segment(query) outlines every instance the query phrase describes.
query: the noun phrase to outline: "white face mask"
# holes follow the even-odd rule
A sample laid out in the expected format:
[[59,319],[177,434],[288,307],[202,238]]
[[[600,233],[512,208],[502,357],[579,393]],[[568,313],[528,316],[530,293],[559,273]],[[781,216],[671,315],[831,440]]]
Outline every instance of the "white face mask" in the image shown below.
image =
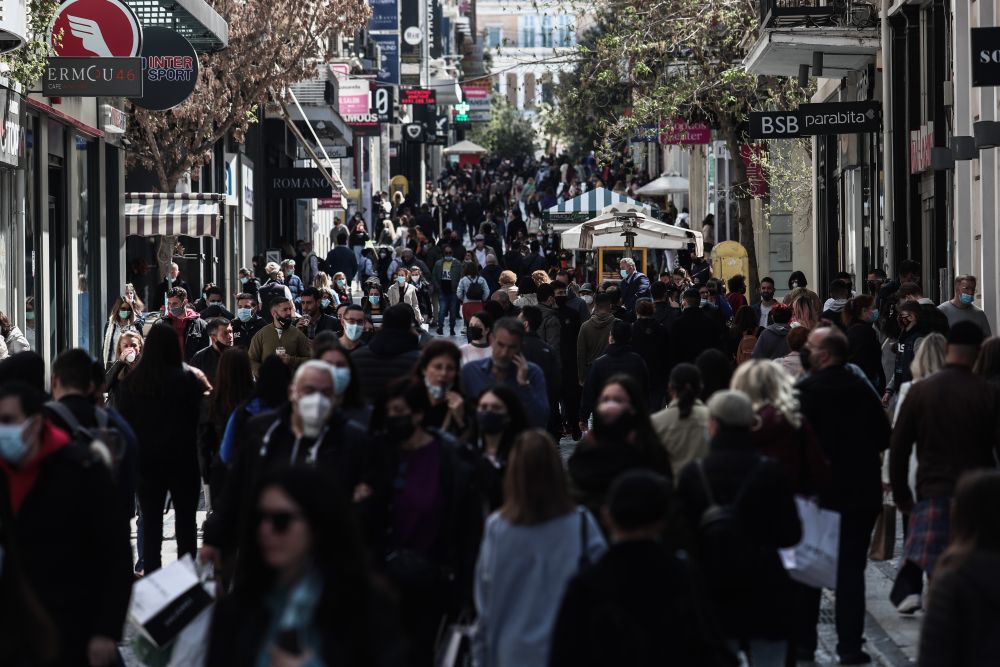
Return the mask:
[[298,402],[298,410],[302,423],[304,435],[312,438],[318,436],[329,415],[332,405],[332,401],[322,393],[316,392],[300,398]]
[[125,361],[129,364],[134,363],[137,357],[137,352],[134,348],[127,351],[125,355]]
[[594,299],[592,295],[584,295],[580,298],[582,298],[584,302],[588,305],[592,304]]

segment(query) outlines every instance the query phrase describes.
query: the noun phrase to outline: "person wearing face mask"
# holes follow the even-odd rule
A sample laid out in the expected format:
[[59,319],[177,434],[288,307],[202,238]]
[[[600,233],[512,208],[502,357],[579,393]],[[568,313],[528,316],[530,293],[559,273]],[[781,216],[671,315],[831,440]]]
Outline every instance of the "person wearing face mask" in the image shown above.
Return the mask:
[[248,349],[254,335],[267,324],[258,314],[258,303],[255,297],[249,293],[239,293],[237,297],[237,309],[236,316],[231,322],[233,328],[234,344],[244,349]]
[[449,434],[424,426],[424,415],[430,407],[426,384],[415,377],[400,377],[386,384],[371,421],[377,440],[371,451],[378,453],[367,482],[372,494],[360,507],[367,534],[373,537],[370,546],[382,574],[394,585],[399,598],[401,619],[408,646],[407,665],[432,665],[435,641],[443,617],[454,618],[464,608],[471,607],[473,571],[484,519],[481,498],[476,488],[474,472],[458,442]]
[[469,443],[475,462],[477,484],[490,512],[498,509],[503,501],[503,480],[511,447],[515,438],[528,427],[526,415],[519,399],[508,387],[495,386],[484,391],[476,403],[475,419]]
[[277,355],[294,369],[311,357],[309,340],[301,330],[293,325],[293,309],[291,301],[283,298],[278,298],[269,304],[273,322],[261,328],[253,337],[248,351],[255,377],[259,375],[260,366],[263,360],[273,355]]
[[[102,667],[118,664],[117,644],[121,639],[132,584],[128,521],[122,512],[109,469],[87,449],[73,445],[69,434],[54,425],[43,413],[43,396],[25,384],[13,382],[0,386],[0,513],[4,518],[4,532],[17,549],[6,553],[2,581],[8,583],[8,570],[18,569],[59,639],[50,641],[57,654],[51,665]],[[58,535],[58,548],[53,548],[52,535]]]
[[376,279],[366,284],[366,292],[362,302],[362,308],[365,315],[375,323],[379,323],[384,311],[388,306],[385,302],[385,298]]
[[351,498],[363,475],[364,453],[369,447],[366,429],[345,417],[340,407],[347,387],[341,374],[335,373],[332,366],[323,361],[308,359],[299,366],[287,391],[288,402],[278,409],[248,419],[241,430],[242,441],[237,447],[222,496],[217,499],[204,527],[204,543],[199,555],[202,561],[215,563],[217,567],[233,553],[237,543],[239,527],[243,526],[254,506],[251,496],[261,476],[268,471],[281,467],[304,465],[314,467],[331,476],[335,487]]
[[437,335],[443,335],[443,329],[446,319],[450,317],[450,335],[454,337],[459,305],[455,294],[459,283],[462,278],[462,264],[453,253],[453,244],[446,244],[443,250],[444,256],[436,262],[432,271],[432,281],[439,296],[439,313],[437,323]]
[[252,270],[244,267],[239,269],[239,292],[249,294],[256,298],[260,288],[260,282],[254,275]]
[[773,279],[769,277],[761,278],[759,292],[760,300],[753,304],[752,307],[758,318],[758,325],[763,328],[769,327],[770,322],[769,315],[774,306],[778,303],[775,298],[775,283]]
[[409,280],[416,292],[417,302],[422,316],[423,322],[429,326],[436,318],[433,314],[437,306],[433,286],[428,279],[430,272],[425,272],[418,265],[414,264],[409,267],[410,276]]
[[348,352],[341,347],[338,342],[329,340],[324,336],[316,340],[314,347],[314,358],[326,362],[333,367],[335,390],[342,395],[340,407],[346,417],[361,426],[368,428],[370,424],[373,407],[371,403],[363,400],[361,392],[362,380]]
[[196,353],[190,360],[190,365],[202,371],[214,386],[219,361],[223,353],[234,346],[234,332],[232,326],[228,320],[220,317],[211,319],[205,327],[210,340],[210,345]]
[[402,302],[410,306],[414,313],[418,325],[423,324],[423,319],[418,298],[418,293],[417,289],[410,280],[410,272],[408,268],[401,267],[396,270],[393,283],[387,291],[387,294],[390,305],[395,305]]
[[925,332],[920,325],[920,305],[913,302],[905,302],[897,307],[897,320],[899,327],[899,333],[896,343],[896,355],[893,376],[889,381],[883,399],[883,404],[888,406],[899,389],[904,383],[912,380],[912,373],[910,369],[915,353],[917,342],[925,336]]
[[[584,283],[580,288],[579,292],[580,298],[586,306],[588,311],[588,318],[593,314],[595,302],[594,297],[594,289],[591,283]],[[587,320],[582,320],[582,322]]]
[[340,318],[343,333],[338,340],[341,347],[350,353],[360,347],[366,344],[363,339],[365,328],[366,318],[362,307],[357,305],[352,304],[343,309]]
[[373,400],[391,379],[409,375],[420,355],[418,340],[413,330],[413,313],[409,306],[401,303],[388,308],[383,316],[382,325],[368,344],[351,352],[352,359],[363,381],[362,392],[365,400]]
[[881,346],[874,325],[879,316],[874,297],[862,294],[849,300],[841,313],[846,326],[850,352],[849,361],[860,367],[874,387],[881,393],[885,386]]
[[353,280],[358,271],[360,252],[356,254],[347,244],[348,238],[346,234],[338,235],[332,234],[335,242],[334,247],[327,253],[325,264],[327,272],[331,275],[338,273],[343,273],[348,286]]
[[614,479],[624,471],[636,468],[648,469],[671,479],[671,471],[668,456],[653,428],[646,402],[646,392],[635,379],[624,375],[617,375],[609,378],[599,392],[593,414],[593,428],[585,434],[567,464],[575,500],[593,512],[598,512],[605,502],[606,495]]
[[124,332],[133,332],[141,334],[143,323],[142,314],[135,311],[124,295],[117,298],[113,305],[105,332],[102,358],[106,369],[110,369],[117,359],[116,351],[120,337]]
[[116,351],[118,357],[108,370],[105,377],[105,385],[108,396],[107,401],[109,406],[116,407],[120,383],[137,364],[141,355],[143,344],[143,337],[138,332],[125,332],[118,340]]
[[587,430],[587,422],[595,408],[599,390],[605,386],[609,378],[621,375],[632,377],[639,385],[645,398],[649,396],[649,374],[646,361],[632,350],[631,346],[633,329],[631,324],[616,320],[611,327],[607,346],[603,354],[594,361],[589,370],[582,390],[580,410],[580,430]]
[[217,286],[213,286],[206,290],[205,297],[205,308],[200,313],[203,319],[207,320],[211,318],[220,317],[230,320],[235,319],[235,315],[225,307],[225,293],[221,287]]
[[297,267],[294,259],[285,259],[281,264],[281,270],[284,277],[284,282],[291,293],[293,302],[297,305],[305,286],[302,280],[295,272]]
[[433,339],[423,349],[417,363],[415,373],[418,378],[423,381],[428,391],[429,407],[424,414],[424,427],[433,428],[457,435],[465,431],[468,422],[463,395],[457,386],[457,382],[461,359],[458,348],[450,341],[439,339]]
[[[268,262],[265,266],[265,272],[268,278],[258,292],[258,302],[266,306],[279,298],[284,298],[292,301],[293,297],[291,292],[285,282],[285,278],[279,266],[276,262]],[[267,323],[271,323],[271,314],[269,308],[265,308],[261,314]]]
[[169,327],[176,335],[180,344],[182,355],[185,361],[189,361],[199,350],[209,345],[206,329],[206,323],[188,303],[188,293],[182,288],[177,287],[170,290],[167,294],[167,303],[165,316],[160,318],[154,326]]
[[954,297],[949,301],[943,303],[938,307],[947,317],[949,327],[953,326],[960,321],[971,321],[982,329],[984,336],[989,338],[992,334],[989,322],[983,310],[974,304],[977,285],[977,277],[970,275],[960,275],[955,278],[954,285]]
[[330,331],[338,335],[341,333],[340,323],[338,319],[324,313],[323,303],[325,300],[329,306],[330,301],[315,287],[308,287],[302,292],[301,301],[302,316],[295,325],[306,335],[310,341],[314,340],[319,332]]
[[[812,426],[827,459],[831,463],[832,489],[823,498],[823,506],[841,513],[839,556],[837,567],[836,616],[838,647],[842,664],[863,664],[849,660],[866,658],[862,649],[865,612],[865,574],[870,538],[883,498],[880,455],[889,445],[890,426],[884,408],[865,380],[846,368],[849,346],[846,337],[835,328],[821,326],[810,334],[803,349],[803,363],[812,372],[797,384],[802,414]],[[811,659],[816,647],[817,618],[821,595],[819,589],[809,589],[807,599],[803,603],[796,648],[800,659]]]
[[751,354],[751,359],[780,359],[789,353],[787,337],[791,330],[792,308],[776,302],[769,312],[769,316],[772,321],[760,334]]
[[461,358],[462,367],[467,363],[490,357],[492,353],[491,337],[494,319],[488,312],[481,311],[470,318],[466,330],[468,342],[459,347]]

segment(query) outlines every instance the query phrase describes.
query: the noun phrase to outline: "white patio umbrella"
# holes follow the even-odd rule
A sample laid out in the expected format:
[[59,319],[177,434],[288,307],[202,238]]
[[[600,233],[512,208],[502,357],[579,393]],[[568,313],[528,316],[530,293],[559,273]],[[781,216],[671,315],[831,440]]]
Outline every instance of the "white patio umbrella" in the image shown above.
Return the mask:
[[484,154],[488,152],[488,150],[468,140],[464,140],[442,150],[442,155]]
[[662,197],[670,194],[685,193],[689,191],[690,185],[689,180],[681,176],[664,174],[649,183],[639,188],[635,193],[641,196],[654,197]]
[[608,207],[599,215],[562,233],[562,247],[566,249],[589,250],[604,247],[620,247],[625,245],[626,237],[622,236],[627,229],[636,235],[633,238],[633,246],[655,249],[686,249],[692,241],[696,244],[699,257],[702,253],[703,241],[701,233],[670,225],[648,217],[642,210],[609,210],[623,205],[617,204]]

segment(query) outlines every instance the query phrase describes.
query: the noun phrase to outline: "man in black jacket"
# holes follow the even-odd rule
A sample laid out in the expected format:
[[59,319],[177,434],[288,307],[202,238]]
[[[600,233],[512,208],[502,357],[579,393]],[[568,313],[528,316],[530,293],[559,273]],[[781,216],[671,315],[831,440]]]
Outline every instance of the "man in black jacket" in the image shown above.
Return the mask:
[[175,287],[167,293],[167,309],[164,317],[157,321],[155,326],[163,326],[170,327],[178,337],[184,361],[190,361],[196,352],[208,345],[208,337],[206,331],[206,322],[189,306],[188,294],[183,288]]
[[236,451],[236,456],[223,493],[204,526],[204,544],[200,552],[201,561],[221,564],[223,555],[230,556],[237,545],[239,535],[255,512],[253,495],[257,481],[266,470],[280,466],[306,464],[314,466],[331,475],[337,489],[351,497],[362,477],[368,436],[364,428],[348,419],[341,410],[342,395],[335,393],[333,367],[323,361],[311,360],[302,364],[297,370],[290,388],[288,404],[274,412],[266,412],[248,420],[244,432],[245,440]]
[[582,391],[580,419],[581,425],[588,420],[595,407],[596,401],[606,381],[614,375],[622,374],[627,375],[639,383],[643,396],[647,396],[649,388],[649,374],[645,360],[633,352],[630,346],[632,335],[632,324],[616,320],[612,324],[607,346],[603,355],[595,360],[588,371]]
[[654,303],[646,298],[637,302],[636,307],[637,320],[632,324],[632,350],[645,361],[649,374],[649,407],[651,413],[664,408],[668,381],[670,373],[669,358],[670,339],[665,327],[655,320]]
[[[820,326],[810,334],[804,347],[803,366],[810,374],[798,384],[802,413],[809,421],[831,466],[833,491],[822,499],[823,505],[841,513],[841,523],[836,598],[837,649],[841,664],[866,664],[871,659],[862,649],[865,611],[865,571],[870,538],[882,501],[881,465],[880,455],[889,445],[890,425],[882,405],[866,381],[846,368],[849,349],[846,337],[836,328]],[[800,587],[802,605],[798,614],[801,624],[796,634],[796,649],[799,659],[811,660],[815,651],[820,595],[819,589]]]
[[361,382],[362,396],[366,401],[373,401],[390,380],[409,374],[413,370],[420,353],[417,336],[413,331],[414,314],[410,306],[400,303],[387,309],[383,316],[381,329],[377,332],[368,345],[359,348],[350,354]]
[[248,349],[253,336],[267,324],[258,314],[259,305],[255,296],[249,293],[239,293],[237,297],[237,307],[236,318],[232,320],[234,344],[244,349]]
[[311,342],[322,331],[332,331],[339,337],[342,332],[339,320],[322,312],[321,304],[322,294],[317,288],[310,286],[303,291],[301,298],[301,308],[303,316],[295,323]]
[[521,345],[522,353],[527,360],[538,365],[546,379],[549,407],[549,417],[546,428],[557,440],[561,435],[561,418],[559,412],[559,399],[561,391],[561,357],[558,349],[554,349],[538,334],[547,318],[541,308],[536,306],[525,306],[518,317],[524,324],[526,332]]
[[711,348],[724,350],[724,330],[718,321],[706,314],[700,307],[701,296],[697,289],[687,289],[683,296],[683,309],[680,316],[675,321],[671,330],[671,367],[681,363],[694,363],[700,353]]
[[668,284],[658,281],[651,285],[650,293],[654,304],[654,310],[653,319],[663,327],[668,333],[676,320],[681,314],[681,309],[671,304],[671,295],[676,299],[678,292],[677,288],[671,283]]
[[222,354],[234,345],[234,334],[233,327],[227,319],[219,317],[209,321],[206,326],[206,331],[209,337],[210,344],[191,357],[190,365],[201,370],[212,384],[216,384],[217,370]]
[[42,412],[42,396],[21,383],[9,383],[0,387],[0,425],[22,428],[19,436],[0,447],[0,520],[12,534],[16,551],[3,557],[15,562],[58,635],[58,654],[54,664],[60,667],[87,665],[102,667],[115,664],[118,659],[116,644],[121,640],[132,584],[128,521],[122,512],[108,468],[87,450],[72,443],[68,434],[53,425]]
[[[579,440],[582,434],[579,427],[579,412],[581,388],[577,374],[577,344],[582,321],[580,313],[570,302],[567,284],[557,280],[553,285],[558,318],[560,323],[560,372],[562,413],[563,419],[574,440]],[[575,298],[587,309],[586,304],[579,298]],[[591,316],[587,310],[587,320]]]
[[180,277],[179,270],[179,266],[175,263],[171,263],[168,268],[167,275],[162,282],[157,285],[151,297],[149,306],[151,311],[156,311],[161,309],[165,304],[165,299],[168,292],[173,288],[182,288],[187,295],[194,294],[188,284]]

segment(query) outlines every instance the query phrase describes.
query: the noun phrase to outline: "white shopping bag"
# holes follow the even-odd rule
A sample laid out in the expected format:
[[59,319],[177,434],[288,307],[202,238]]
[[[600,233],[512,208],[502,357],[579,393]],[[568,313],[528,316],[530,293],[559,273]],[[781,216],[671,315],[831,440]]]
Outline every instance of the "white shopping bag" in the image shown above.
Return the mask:
[[197,616],[211,604],[212,596],[202,583],[190,554],[136,581],[133,587],[129,610],[129,621],[157,646],[162,647],[174,640]]
[[200,612],[198,616],[184,628],[174,641],[168,667],[203,667],[206,661],[211,621],[214,605],[210,605]]
[[796,503],[802,526],[802,541],[793,548],[779,550],[783,565],[792,579],[815,588],[836,589],[840,531],[840,515],[836,512],[820,508],[814,500],[796,496]]

